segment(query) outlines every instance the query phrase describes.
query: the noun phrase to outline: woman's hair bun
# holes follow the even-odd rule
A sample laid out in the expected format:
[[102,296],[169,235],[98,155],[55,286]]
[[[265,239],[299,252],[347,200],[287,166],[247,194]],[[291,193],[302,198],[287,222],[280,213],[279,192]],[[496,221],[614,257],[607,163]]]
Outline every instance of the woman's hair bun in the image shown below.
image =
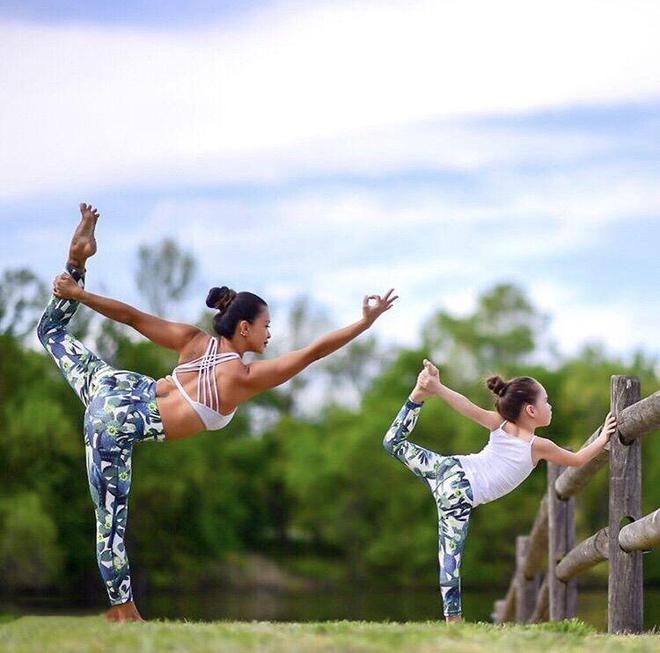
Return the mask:
[[487,387],[495,394],[500,397],[502,397],[506,391],[506,390],[509,385],[510,384],[506,382],[498,375],[487,378],[486,383]]
[[206,305],[210,308],[216,308],[222,316],[227,310],[237,294],[234,290],[229,288],[226,285],[221,287],[214,287],[209,292],[206,301]]

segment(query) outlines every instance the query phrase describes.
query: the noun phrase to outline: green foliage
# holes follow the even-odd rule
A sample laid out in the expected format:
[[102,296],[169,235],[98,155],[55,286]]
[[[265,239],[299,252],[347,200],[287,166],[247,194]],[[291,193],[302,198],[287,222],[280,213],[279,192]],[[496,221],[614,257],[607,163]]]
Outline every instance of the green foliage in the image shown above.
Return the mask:
[[195,273],[195,262],[193,256],[188,252],[183,251],[179,245],[172,239],[165,239],[156,245],[141,245],[138,251],[138,268],[136,276],[137,286],[147,301],[150,310],[161,315],[166,315],[170,306],[184,297]]
[[61,541],[53,517],[44,510],[39,495],[28,492],[1,499],[0,506],[0,574],[7,589],[46,588],[62,571],[62,558]]
[[[314,377],[262,395],[242,408],[228,429],[188,440],[136,446],[127,543],[134,570],[147,569],[151,585],[185,587],[224,582],[220,563],[237,552],[264,551],[296,569],[343,579],[367,578],[377,583],[434,586],[437,581],[437,517],[428,488],[382,449],[382,437],[413,386],[423,358],[432,352],[446,383],[485,408],[493,405],[482,379],[490,373],[532,375],[545,385],[554,408],[553,425],[544,434],[564,446],[579,447],[601,422],[609,406],[609,375],[634,374],[640,377],[644,396],[658,389],[657,363],[638,354],[627,365],[592,346],[549,367],[531,363],[546,322],[515,286],[501,285],[484,294],[473,315],[457,318],[441,310],[427,323],[423,348],[396,351],[383,358],[375,341],[366,339],[317,369],[338,387],[345,383],[361,393],[360,405],[351,409],[328,401],[313,414],[301,417],[295,409]],[[0,452],[5,474],[0,489],[0,572],[7,586],[37,589],[47,586],[76,589],[94,575],[93,513],[88,494],[82,439],[83,407],[46,354],[27,348],[17,331],[6,328],[0,336]],[[545,488],[545,468],[543,464],[522,487],[501,500],[474,510],[464,557],[464,586],[507,583],[513,566],[514,536],[528,532]],[[487,431],[459,415],[436,399],[424,406],[413,440],[442,454],[478,451],[486,443]],[[129,335],[123,327],[103,322],[93,348],[118,368],[132,369],[158,378],[170,372],[176,361],[173,354]],[[584,537],[607,523],[607,476],[602,472],[578,499],[578,537]],[[660,506],[660,439],[647,436],[644,443],[644,512]],[[294,309],[292,341],[305,340],[305,317],[310,309],[300,302]],[[654,554],[644,558],[647,582],[660,582],[660,559]],[[173,300],[185,285],[185,270],[174,280],[163,282]],[[588,635],[576,626],[567,627],[574,635]],[[12,314],[4,305],[0,317]]]

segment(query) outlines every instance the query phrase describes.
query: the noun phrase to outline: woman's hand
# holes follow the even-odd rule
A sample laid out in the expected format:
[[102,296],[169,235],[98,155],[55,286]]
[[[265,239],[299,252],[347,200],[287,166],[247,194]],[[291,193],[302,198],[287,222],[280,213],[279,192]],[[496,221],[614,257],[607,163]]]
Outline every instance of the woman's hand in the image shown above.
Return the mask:
[[605,441],[608,442],[612,434],[616,431],[617,425],[616,417],[609,412],[608,412],[601,430],[600,435],[605,437]]
[[[390,289],[381,299],[381,295],[370,295],[364,297],[362,307],[363,317],[368,323],[370,327],[376,319],[383,313],[391,308],[398,296],[391,296],[395,289]],[[371,304],[372,300],[376,303]]]
[[63,273],[54,278],[53,284],[53,294],[57,297],[63,299],[72,299],[76,300],[80,299],[84,291],[68,273]]

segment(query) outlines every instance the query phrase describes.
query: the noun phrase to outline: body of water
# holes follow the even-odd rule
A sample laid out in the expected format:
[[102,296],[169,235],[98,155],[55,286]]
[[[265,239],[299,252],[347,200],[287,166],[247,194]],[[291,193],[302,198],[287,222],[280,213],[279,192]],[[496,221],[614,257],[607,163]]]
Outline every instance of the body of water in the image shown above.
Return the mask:
[[[353,591],[284,594],[262,591],[236,593],[232,592],[176,593],[150,593],[137,602],[146,619],[171,619],[197,621],[239,620],[248,621],[319,621],[342,620],[393,621],[404,622],[442,619],[442,607],[439,590],[417,591],[371,591],[367,588],[357,588]],[[6,599],[0,603],[0,612],[19,614],[82,614],[97,613],[106,607],[100,603],[91,607],[75,602],[45,597],[38,599],[33,598],[13,601]],[[607,590],[584,590],[579,592],[578,617],[602,631],[607,631]],[[490,621],[494,601],[503,597],[504,593],[490,590],[468,589],[464,591],[463,606],[465,618],[469,621]],[[645,630],[660,628],[660,589],[650,589],[645,591]]]

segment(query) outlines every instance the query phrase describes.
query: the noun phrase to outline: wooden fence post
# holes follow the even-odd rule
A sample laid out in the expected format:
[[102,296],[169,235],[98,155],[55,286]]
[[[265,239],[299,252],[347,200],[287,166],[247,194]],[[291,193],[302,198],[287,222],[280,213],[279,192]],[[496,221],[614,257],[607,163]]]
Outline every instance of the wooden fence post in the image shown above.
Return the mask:
[[567,582],[559,580],[556,574],[556,568],[559,561],[575,546],[574,498],[562,499],[557,495],[554,483],[564,468],[548,461],[548,570],[547,574],[549,598],[549,614],[551,622],[574,617],[577,610],[577,581],[574,577]]
[[[637,633],[643,630],[643,579],[642,554],[638,551],[629,553],[622,550],[619,544],[619,533],[626,519],[638,520],[641,516],[641,439],[637,438],[628,445],[622,444],[618,430],[610,439],[609,522],[608,633]],[[635,377],[612,375],[611,380],[611,411],[616,414],[640,400],[640,381]]]
[[530,580],[525,575],[524,570],[525,564],[529,549],[529,536],[517,536],[516,541],[516,593],[517,597],[516,604],[516,623],[528,623],[535,608],[537,595],[540,585],[540,579],[539,574],[535,574]]

